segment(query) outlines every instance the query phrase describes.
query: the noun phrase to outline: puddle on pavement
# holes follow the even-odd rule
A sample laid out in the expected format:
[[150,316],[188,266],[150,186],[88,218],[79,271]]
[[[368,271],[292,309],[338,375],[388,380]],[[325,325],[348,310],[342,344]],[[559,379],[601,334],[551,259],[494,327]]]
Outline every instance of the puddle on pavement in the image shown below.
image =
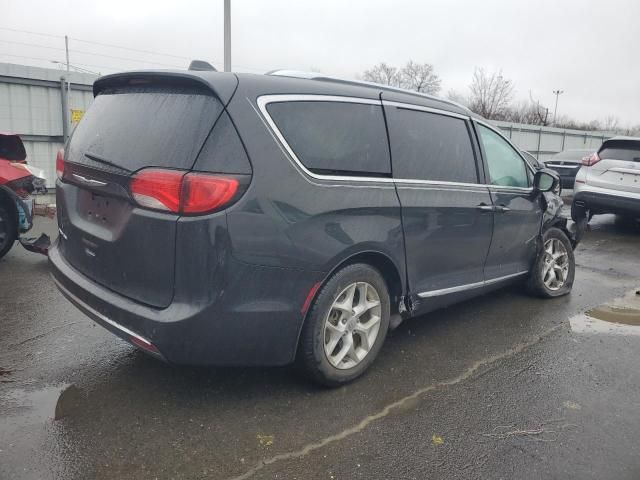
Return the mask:
[[640,309],[613,307],[605,305],[585,312],[587,316],[600,320],[613,323],[637,326],[640,326]]
[[621,298],[617,298],[610,302],[599,306],[571,318],[570,322],[572,330],[580,333],[607,333],[631,335],[640,335],[640,290],[633,290]]
[[20,426],[42,424],[71,415],[79,408],[82,398],[82,391],[73,385],[64,384],[55,386],[49,386],[36,390],[12,389],[0,396],[0,432],[7,433]]

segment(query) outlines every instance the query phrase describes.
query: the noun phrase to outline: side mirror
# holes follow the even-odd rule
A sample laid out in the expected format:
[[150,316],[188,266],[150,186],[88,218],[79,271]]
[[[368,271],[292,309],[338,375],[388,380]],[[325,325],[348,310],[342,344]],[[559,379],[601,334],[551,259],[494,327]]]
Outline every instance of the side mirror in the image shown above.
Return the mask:
[[545,168],[540,170],[536,171],[534,175],[533,186],[535,191],[542,192],[547,192],[556,190],[559,184],[559,178],[557,174],[551,170]]

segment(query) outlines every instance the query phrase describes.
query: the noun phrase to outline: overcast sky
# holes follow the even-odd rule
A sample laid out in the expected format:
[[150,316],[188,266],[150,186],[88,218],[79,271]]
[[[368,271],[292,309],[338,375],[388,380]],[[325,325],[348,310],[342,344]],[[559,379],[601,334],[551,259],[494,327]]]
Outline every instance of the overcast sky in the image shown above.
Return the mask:
[[[502,69],[504,76],[514,80],[517,98],[527,99],[530,93],[552,110],[554,101],[553,90],[562,89],[557,112],[584,121],[616,115],[623,125],[640,123],[640,0],[578,0],[534,1],[464,0],[433,1],[321,0],[232,0],[232,55],[234,70],[259,73],[276,68],[319,71],[326,74],[352,78],[380,61],[399,66],[410,60],[432,63],[442,79],[442,96],[451,89],[465,93],[475,66],[491,70]],[[84,0],[0,0],[0,61],[54,67],[49,60],[64,61],[63,39],[54,36],[70,35],[71,63],[104,73],[141,67],[185,66],[190,58],[208,59],[221,69],[223,62],[223,0],[198,1]],[[82,43],[75,38],[173,55],[161,56]],[[6,30],[1,27],[55,35],[41,36]]]

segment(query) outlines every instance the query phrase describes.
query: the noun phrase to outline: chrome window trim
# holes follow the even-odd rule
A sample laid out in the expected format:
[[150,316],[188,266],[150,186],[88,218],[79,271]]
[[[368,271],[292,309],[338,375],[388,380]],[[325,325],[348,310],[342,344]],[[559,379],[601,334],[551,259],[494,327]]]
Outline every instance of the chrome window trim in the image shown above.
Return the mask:
[[505,191],[528,192],[533,192],[533,187],[522,187],[508,186],[496,185],[488,184],[490,185],[486,185],[491,189]]
[[263,95],[257,98],[257,104],[260,111],[270,128],[286,151],[297,167],[310,177],[319,180],[359,182],[393,183],[395,179],[388,177],[344,176],[338,175],[323,175],[312,172],[307,168],[303,164],[289,145],[267,110],[267,105],[273,103],[303,101],[317,101],[368,104],[382,106],[382,102],[379,100],[365,99],[361,98],[311,94],[277,94],[275,95]]
[[[314,173],[304,166],[284,137],[267,110],[267,106],[271,103],[281,102],[312,101],[355,103],[383,106],[387,105],[444,115],[465,120],[473,120],[486,126],[497,133],[508,141],[500,132],[490,125],[471,117],[443,110],[398,102],[384,101],[355,97],[312,94],[271,94],[259,96],[256,101],[259,111],[269,128],[291,159],[294,166],[310,178],[318,180],[346,182],[358,182],[392,184],[405,184],[431,186],[472,187],[483,189],[490,188],[531,192],[534,188],[513,187],[479,183],[469,183],[385,177],[371,177],[355,175],[351,176],[337,175],[326,175]],[[532,168],[524,158],[523,160],[533,173]],[[508,143],[518,152],[509,141]]]
[[440,186],[463,187],[481,187],[482,190],[486,190],[487,185],[479,183],[466,183],[460,182],[438,181],[430,180],[408,179],[393,179],[396,184],[404,184],[415,185],[415,184],[427,186]]
[[402,103],[352,97],[310,94],[276,94],[272,95],[263,95],[257,98],[257,104],[260,112],[269,127],[294,162],[294,165],[311,178],[319,180],[355,182],[398,183],[431,186],[474,187],[488,187],[481,183],[469,183],[399,178],[384,177],[348,176],[316,174],[305,167],[289,145],[267,110],[268,104],[279,102],[304,101],[329,101],[349,103],[357,103],[383,106],[383,104],[399,106],[403,108],[419,110],[453,117],[468,120],[468,116],[442,110]]
[[418,293],[419,298],[427,298],[445,295],[479,288],[497,283],[506,280],[527,274],[528,270],[515,273],[479,282],[441,289],[429,291]]
[[428,107],[405,103],[385,100],[383,98],[382,102],[383,106],[393,106],[399,108],[420,111],[442,115],[460,119],[465,120],[469,120],[470,116],[431,107]]

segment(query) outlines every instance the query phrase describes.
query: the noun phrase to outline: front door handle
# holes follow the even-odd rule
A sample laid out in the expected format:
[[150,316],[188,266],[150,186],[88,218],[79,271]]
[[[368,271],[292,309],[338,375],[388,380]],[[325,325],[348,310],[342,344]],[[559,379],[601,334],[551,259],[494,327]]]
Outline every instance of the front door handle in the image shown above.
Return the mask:
[[509,212],[511,209],[503,205],[500,205],[495,207],[495,211],[497,212],[504,213]]
[[481,211],[484,212],[493,212],[494,210],[494,206],[492,205],[488,205],[484,203],[480,203],[476,208]]

